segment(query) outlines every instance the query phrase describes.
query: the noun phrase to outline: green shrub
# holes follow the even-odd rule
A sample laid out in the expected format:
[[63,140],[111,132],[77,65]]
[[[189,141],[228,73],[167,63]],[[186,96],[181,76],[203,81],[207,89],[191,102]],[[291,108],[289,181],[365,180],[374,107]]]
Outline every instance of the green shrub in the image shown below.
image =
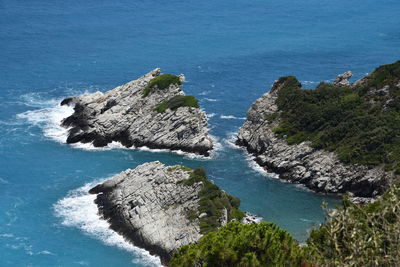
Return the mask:
[[347,198],[344,199],[343,206],[334,210],[330,210],[327,214],[327,221],[318,229],[312,232],[308,241],[308,245],[316,250],[320,256],[318,261],[321,266],[395,266],[399,266],[400,260],[400,190],[398,185],[394,185],[381,199],[371,204],[363,205],[351,203]]
[[[297,144],[307,140],[312,142],[312,146],[318,149],[325,149],[329,151],[336,151],[341,161],[345,163],[356,163],[369,166],[386,165],[384,169],[391,170],[400,163],[400,90],[397,86],[400,82],[400,60],[396,63],[379,67],[367,77],[364,84],[354,87],[342,87],[326,83],[321,83],[313,90],[307,90],[301,89],[301,85],[295,77],[291,76],[279,78],[281,85],[276,102],[279,110],[279,125],[272,130],[279,136],[277,137],[286,138],[289,144]],[[389,86],[389,95],[380,96],[375,93],[377,89],[381,89],[384,86]],[[267,119],[276,119],[269,115]]]
[[189,96],[177,95],[168,100],[164,101],[157,106],[156,106],[155,110],[159,113],[165,112],[168,109],[175,110],[180,107],[190,107],[199,108],[198,101],[194,96]]
[[[218,229],[221,225],[221,219],[223,215],[223,210],[227,209],[227,217],[228,221],[234,220],[240,220],[244,217],[244,213],[239,209],[240,203],[240,199],[230,195],[222,190],[208,179],[204,169],[198,168],[190,171],[189,179],[178,182],[187,186],[191,186],[196,183],[202,183],[202,188],[198,195],[200,199],[197,215],[204,213],[208,215],[199,219],[200,223],[200,232],[204,234]],[[193,213],[188,214],[188,218],[194,218]]]
[[172,84],[182,85],[179,77],[174,75],[168,74],[162,74],[150,80],[147,86],[144,88],[143,93],[143,97],[145,97],[149,95],[154,89],[162,90],[167,88]]
[[274,224],[265,222],[258,224],[243,224],[236,222],[232,222],[222,227],[218,231],[209,233],[200,239],[197,244],[192,244],[181,247],[173,256],[169,264],[170,267],[186,267],[197,266],[212,267],[216,266],[227,267],[254,267],[261,266],[266,267],[285,266],[289,267],[302,266],[312,266],[309,258],[317,257],[309,247],[301,247],[291,236],[291,235]]
[[271,123],[272,122],[276,120],[279,116],[277,113],[273,113],[269,114],[265,116],[265,120],[266,120]]
[[186,171],[186,172],[191,171],[191,168],[189,168],[184,166],[176,165],[178,166],[171,167],[166,170],[169,172],[171,172],[179,170]]
[[312,231],[306,245],[301,246],[292,238],[290,234],[271,223],[265,223],[245,225],[237,222],[233,222],[203,236],[196,244],[192,244],[181,247],[173,256],[168,266],[174,267],[187,266],[253,266],[305,266],[365,266],[384,267],[399,266],[400,260],[400,188],[398,184],[394,184],[379,200],[369,204],[357,204],[350,202],[346,195],[343,200],[342,206],[330,210],[326,209],[326,222],[317,229]]

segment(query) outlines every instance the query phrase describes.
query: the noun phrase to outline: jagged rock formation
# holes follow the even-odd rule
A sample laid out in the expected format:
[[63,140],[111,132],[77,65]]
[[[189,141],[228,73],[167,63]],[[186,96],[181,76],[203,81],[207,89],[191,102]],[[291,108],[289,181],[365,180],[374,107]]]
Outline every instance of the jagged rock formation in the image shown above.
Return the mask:
[[[271,120],[270,117],[277,115],[281,112],[278,108],[277,104],[278,92],[285,86],[285,80],[274,82],[271,90],[255,101],[247,113],[247,119],[244,124],[240,129],[236,143],[247,148],[247,150],[255,156],[255,159],[258,164],[268,170],[279,174],[280,178],[286,180],[303,184],[307,187],[317,192],[332,193],[338,193],[351,192],[357,197],[357,201],[363,201],[363,197],[367,198],[379,196],[384,192],[390,181],[390,175],[380,167],[370,168],[358,164],[346,165],[341,162],[335,153],[311,147],[311,142],[305,141],[298,144],[289,145],[284,138],[280,138],[274,133],[273,129],[279,125],[279,120]],[[336,85],[343,86],[348,85],[348,80],[351,76],[351,72],[346,72],[345,74],[339,75],[335,81]]]
[[334,81],[333,84],[340,86],[349,86],[350,84],[349,80],[353,75],[354,74],[350,71],[348,71],[342,74],[337,75],[337,76]]
[[[185,76],[169,76],[174,77],[169,81],[158,84],[153,81],[162,76],[159,69],[155,69],[137,80],[129,82],[105,93],[98,92],[77,97],[65,98],[60,105],[74,105],[74,114],[63,120],[62,126],[70,128],[67,143],[81,142],[86,143],[93,142],[94,146],[99,147],[104,146],[113,141],[121,142],[124,146],[129,147],[133,146],[138,147],[145,146],[152,148],[179,150],[201,154],[207,156],[213,145],[207,129],[207,115],[197,107],[197,101],[192,96],[193,105],[189,106],[175,100],[180,96],[184,96],[182,85]],[[176,105],[168,109],[168,105],[164,105],[162,112],[155,110],[159,105],[170,100]]]
[[[221,226],[234,219],[232,215],[233,211],[237,212],[239,203],[236,198],[236,204],[232,204],[235,198],[224,192],[214,185],[205,177],[196,177],[196,170],[180,166],[166,166],[159,162],[150,162],[139,166],[134,169],[129,169],[117,175],[103,183],[93,188],[88,192],[97,195],[96,202],[103,217],[109,221],[112,229],[122,234],[136,245],[145,248],[153,254],[159,255],[163,263],[167,263],[173,252],[181,246],[195,242],[203,235],[203,230],[211,223]],[[212,195],[212,199],[206,199],[208,193]],[[220,197],[224,197],[223,201],[215,202]],[[203,204],[209,205],[210,201],[214,203],[209,207]],[[214,214],[220,214],[220,217],[215,217]],[[223,202],[222,206],[218,205]]]

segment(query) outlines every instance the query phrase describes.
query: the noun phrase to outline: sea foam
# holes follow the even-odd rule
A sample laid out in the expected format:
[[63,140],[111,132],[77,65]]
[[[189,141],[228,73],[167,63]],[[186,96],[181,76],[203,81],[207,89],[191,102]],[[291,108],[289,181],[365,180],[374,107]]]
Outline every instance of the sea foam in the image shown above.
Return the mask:
[[96,204],[94,202],[96,195],[89,194],[88,191],[97,184],[105,180],[99,180],[87,184],[68,193],[67,196],[61,199],[53,206],[55,215],[61,219],[61,224],[65,226],[78,228],[86,234],[99,240],[106,245],[110,246],[114,246],[129,252],[135,256],[134,262],[144,263],[148,266],[162,266],[159,258],[151,255],[145,250],[137,247],[125,240],[123,236],[110,229],[108,222],[100,217]]
[[246,148],[239,146],[235,143],[237,139],[237,135],[239,135],[235,132],[230,132],[227,134],[227,138],[224,139],[224,143],[231,148],[241,150],[245,157],[247,163],[250,168],[261,175],[273,178],[279,178],[279,175],[275,173],[269,172],[258,164],[255,159],[255,156],[254,156],[247,152]]
[[41,128],[45,136],[62,143],[65,143],[68,135],[68,131],[60,125],[62,120],[63,119],[73,114],[73,108],[69,106],[61,106],[53,103],[53,105],[37,109],[24,112],[17,115],[17,118],[22,119],[33,125]]
[[242,120],[246,120],[246,118],[244,117],[238,117],[231,115],[220,115],[220,118],[223,119],[233,119]]

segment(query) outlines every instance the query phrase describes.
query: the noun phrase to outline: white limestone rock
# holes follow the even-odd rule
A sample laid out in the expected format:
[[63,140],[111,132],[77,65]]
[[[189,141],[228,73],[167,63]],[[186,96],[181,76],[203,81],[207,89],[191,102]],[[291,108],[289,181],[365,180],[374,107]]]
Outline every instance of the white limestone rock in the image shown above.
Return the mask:
[[[102,147],[113,141],[121,142],[126,147],[137,147],[146,146],[150,148],[181,150],[208,156],[213,147],[213,143],[208,133],[208,120],[206,114],[198,108],[190,107],[180,107],[175,110],[168,109],[164,112],[160,113],[154,110],[157,105],[178,95],[184,95],[182,85],[172,84],[167,88],[160,90],[155,89],[152,93],[143,98],[143,90],[152,79],[160,75],[160,69],[155,69],[137,80],[129,82],[105,93],[98,92],[77,97],[65,98],[60,105],[74,105],[74,114],[63,120],[62,126],[70,128],[67,143],[74,143],[78,142],[87,143],[92,142],[95,147]],[[181,75],[179,80],[183,83],[185,76]]]

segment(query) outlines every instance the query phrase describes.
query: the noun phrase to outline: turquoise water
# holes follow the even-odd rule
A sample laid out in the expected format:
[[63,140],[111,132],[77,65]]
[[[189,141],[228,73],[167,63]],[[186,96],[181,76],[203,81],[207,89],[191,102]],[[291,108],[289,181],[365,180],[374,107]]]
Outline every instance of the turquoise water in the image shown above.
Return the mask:
[[[148,161],[159,160],[167,164],[182,164],[192,167],[203,167],[220,187],[242,199],[242,208],[277,224],[291,232],[299,241],[305,241],[309,227],[323,220],[321,201],[336,202],[335,198],[314,194],[299,186],[281,182],[257,169],[243,151],[233,146],[231,140],[241,124],[251,103],[269,89],[273,81],[283,75],[296,75],[305,87],[314,87],[318,81],[332,79],[337,74],[352,69],[357,79],[379,65],[399,60],[400,44],[400,3],[396,1],[355,0],[263,1],[228,0],[212,1],[118,1],[0,0],[0,260],[0,266],[145,266],[158,264],[158,259],[136,248],[108,229],[106,223],[98,219],[92,197],[85,193],[91,185],[126,169]],[[56,106],[63,97],[101,90],[105,91],[142,75],[156,67],[160,67],[166,72],[186,75],[185,92],[199,98],[203,108],[209,115],[211,132],[216,138],[218,145],[212,159],[194,158],[173,153],[120,149],[93,150],[86,146],[70,146],[63,143],[65,131],[57,126],[59,120],[71,111]]]

